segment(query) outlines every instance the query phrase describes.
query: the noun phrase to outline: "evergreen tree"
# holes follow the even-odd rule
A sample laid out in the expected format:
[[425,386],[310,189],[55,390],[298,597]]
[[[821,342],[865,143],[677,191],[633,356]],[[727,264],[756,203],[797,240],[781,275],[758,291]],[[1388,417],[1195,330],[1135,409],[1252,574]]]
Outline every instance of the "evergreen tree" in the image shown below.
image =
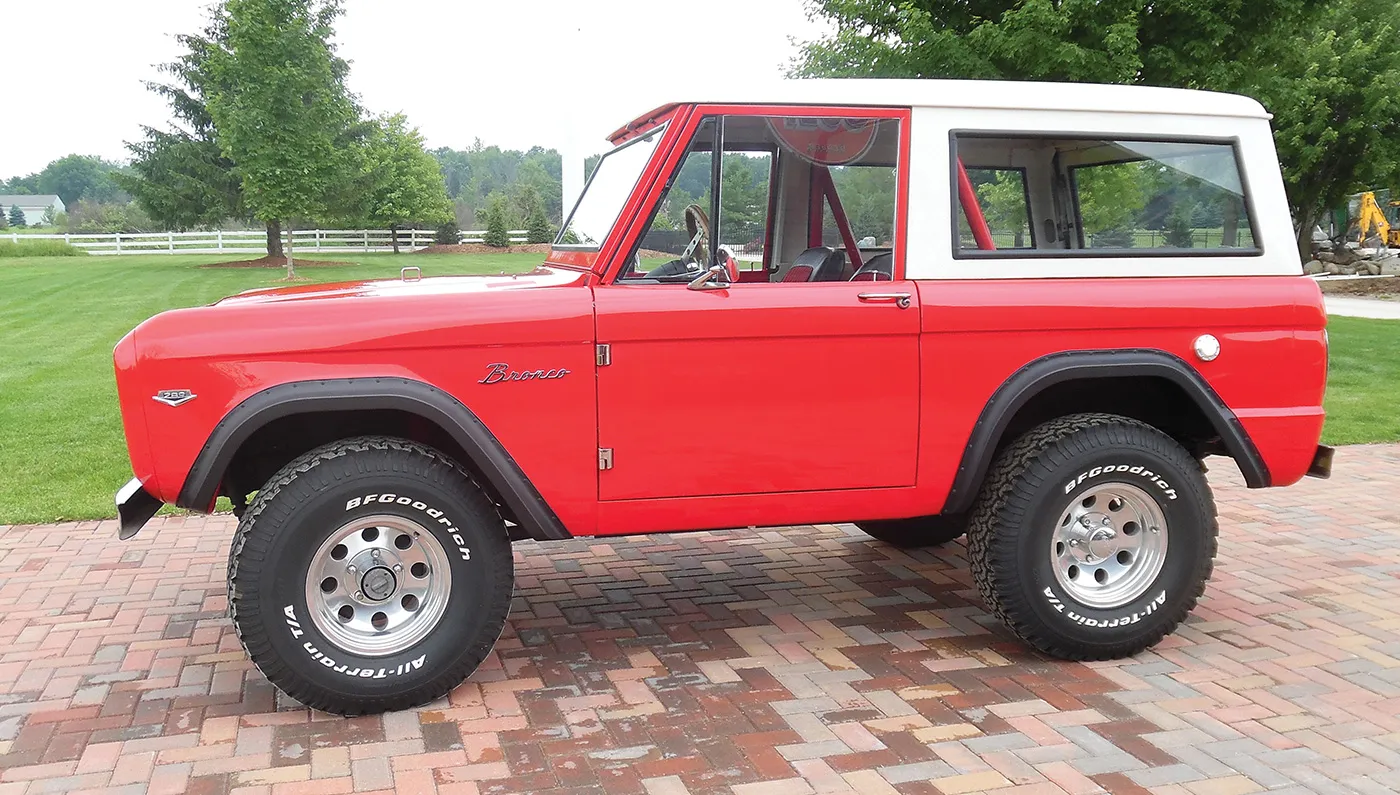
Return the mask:
[[24,213],[17,205],[12,205],[8,217],[9,225],[18,228],[23,228],[27,226]]
[[549,223],[542,208],[536,208],[527,219],[527,228],[528,242],[532,244],[545,244],[552,243],[554,238],[554,229]]
[[484,212],[487,228],[482,241],[490,247],[503,248],[510,246],[509,233],[510,219],[505,197],[498,193],[489,196]]

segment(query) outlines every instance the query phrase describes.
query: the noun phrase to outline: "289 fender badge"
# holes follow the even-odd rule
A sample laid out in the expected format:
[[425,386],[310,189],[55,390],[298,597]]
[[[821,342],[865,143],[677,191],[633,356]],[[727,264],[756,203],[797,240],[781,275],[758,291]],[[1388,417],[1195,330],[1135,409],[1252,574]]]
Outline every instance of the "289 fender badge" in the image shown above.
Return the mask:
[[507,363],[493,363],[488,365],[487,373],[478,383],[483,384],[493,384],[511,381],[520,381],[554,379],[562,378],[572,372],[565,368],[559,368],[546,370],[520,371],[511,370]]
[[152,398],[156,401],[174,407],[182,405],[198,397],[191,391],[187,389],[175,389],[173,390],[161,390]]

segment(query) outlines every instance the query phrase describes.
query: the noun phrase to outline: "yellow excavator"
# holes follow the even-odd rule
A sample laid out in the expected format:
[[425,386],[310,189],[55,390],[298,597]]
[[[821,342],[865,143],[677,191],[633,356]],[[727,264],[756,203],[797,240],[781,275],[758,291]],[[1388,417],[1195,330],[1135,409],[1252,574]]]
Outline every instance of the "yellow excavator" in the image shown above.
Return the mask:
[[1362,245],[1380,245],[1400,248],[1400,227],[1400,219],[1394,218],[1400,205],[1400,201],[1392,201],[1388,203],[1391,210],[1389,214],[1381,208],[1373,192],[1360,193],[1360,203],[1358,211],[1359,241]]

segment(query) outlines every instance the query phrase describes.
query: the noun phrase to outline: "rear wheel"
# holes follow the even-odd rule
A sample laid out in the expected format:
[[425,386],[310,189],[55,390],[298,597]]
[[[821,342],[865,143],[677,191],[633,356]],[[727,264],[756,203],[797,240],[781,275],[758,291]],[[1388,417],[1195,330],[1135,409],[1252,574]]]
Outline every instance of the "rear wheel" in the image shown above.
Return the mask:
[[1182,446],[1158,430],[1135,420],[1110,415],[1084,414],[1057,419],[1027,433],[999,455],[974,508],[969,528],[969,560],[975,580],[988,606],[1022,640],[1048,654],[1070,660],[1105,659],[1131,655],[1152,646],[1173,630],[1195,605],[1212,570],[1217,531],[1214,503],[1200,465]]
[[230,600],[236,629],[252,660],[272,683],[311,708],[350,715],[408,708],[441,697],[467,677],[486,657],[503,627],[513,589],[513,560],[505,524],[495,507],[460,467],[437,451],[409,441],[366,436],[324,446],[290,463],[265,485],[241,520],[231,555]]
[[941,545],[961,537],[966,533],[968,519],[966,515],[933,515],[906,519],[855,522],[856,527],[873,537],[897,547],[912,548]]

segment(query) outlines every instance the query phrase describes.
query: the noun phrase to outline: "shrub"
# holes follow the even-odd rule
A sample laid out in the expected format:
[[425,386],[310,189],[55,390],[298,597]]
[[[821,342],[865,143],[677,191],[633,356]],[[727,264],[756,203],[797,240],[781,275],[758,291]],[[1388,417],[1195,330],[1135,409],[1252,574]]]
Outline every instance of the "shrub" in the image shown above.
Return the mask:
[[22,240],[18,241],[0,240],[0,258],[15,257],[61,257],[86,256],[87,252],[80,248],[68,244],[59,240]]
[[1166,225],[1164,238],[1167,246],[1182,248],[1192,248],[1194,241],[1194,233],[1189,223],[1195,206],[1182,206],[1176,207],[1169,217]]
[[1112,228],[1093,234],[1091,244],[1094,248],[1130,248],[1134,246],[1135,242],[1133,230],[1125,227]]
[[488,198],[487,206],[481,214],[486,217],[486,231],[483,237],[483,242],[490,247],[503,248],[510,246],[509,234],[510,222],[505,198],[498,194],[494,194]]
[[554,239],[554,231],[542,209],[537,207],[530,215],[527,221],[527,242],[533,244],[545,244],[552,243]]
[[435,243],[442,245],[456,245],[461,242],[460,229],[457,222],[454,219],[438,226],[435,233]]

